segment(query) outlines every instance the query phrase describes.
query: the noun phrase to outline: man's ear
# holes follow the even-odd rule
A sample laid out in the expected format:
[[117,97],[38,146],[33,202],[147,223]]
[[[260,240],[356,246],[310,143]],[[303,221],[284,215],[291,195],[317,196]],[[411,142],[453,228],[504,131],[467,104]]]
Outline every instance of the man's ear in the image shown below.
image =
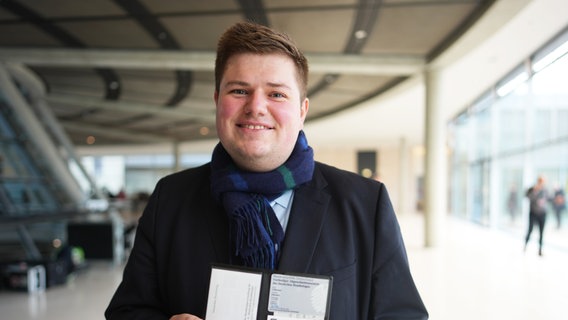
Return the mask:
[[217,101],[219,94],[217,90],[215,90],[214,93],[214,102],[217,103]]
[[301,104],[300,109],[300,116],[302,120],[302,124],[304,122],[308,112],[309,108],[309,99],[306,97]]

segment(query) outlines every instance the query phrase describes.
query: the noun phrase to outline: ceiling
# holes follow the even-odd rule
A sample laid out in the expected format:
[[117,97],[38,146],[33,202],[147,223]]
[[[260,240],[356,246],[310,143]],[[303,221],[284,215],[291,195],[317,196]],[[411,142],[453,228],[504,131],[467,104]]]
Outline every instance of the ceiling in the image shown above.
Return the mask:
[[220,34],[233,23],[247,19],[265,24],[290,34],[308,57],[310,69],[308,92],[310,107],[307,124],[336,114],[397,89],[407,79],[422,72],[424,66],[438,56],[457,39],[493,4],[494,0],[273,0],[202,0],[115,0],[78,1],[74,0],[0,0],[0,61],[22,64],[30,68],[45,85],[47,103],[75,145],[82,146],[93,143],[97,145],[145,144],[174,141],[181,142],[208,140],[216,137],[213,100],[214,82],[213,72],[216,42]]

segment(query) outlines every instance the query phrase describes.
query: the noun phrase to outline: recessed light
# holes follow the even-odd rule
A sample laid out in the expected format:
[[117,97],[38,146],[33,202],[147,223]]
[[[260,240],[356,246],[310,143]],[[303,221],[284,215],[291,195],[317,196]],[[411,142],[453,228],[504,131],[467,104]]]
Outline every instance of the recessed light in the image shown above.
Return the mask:
[[367,32],[364,30],[359,30],[355,32],[354,35],[356,39],[363,39],[367,37]]

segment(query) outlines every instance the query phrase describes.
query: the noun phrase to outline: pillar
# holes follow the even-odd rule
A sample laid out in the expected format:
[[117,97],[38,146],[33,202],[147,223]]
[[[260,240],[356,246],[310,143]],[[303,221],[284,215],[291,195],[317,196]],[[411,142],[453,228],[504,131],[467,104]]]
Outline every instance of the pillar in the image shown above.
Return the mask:
[[403,136],[400,141],[399,146],[399,181],[398,188],[399,186],[398,196],[398,205],[397,212],[404,214],[408,212],[409,210],[408,202],[407,201],[409,192],[407,189],[409,178],[408,148],[406,140]]
[[425,184],[424,188],[425,192],[425,205],[424,209],[425,219],[425,247],[432,247],[443,245],[443,237],[445,233],[445,220],[447,213],[447,165],[446,142],[446,125],[441,107],[438,101],[438,74],[436,69],[427,69],[424,74],[425,94],[425,106],[426,110],[425,123]]

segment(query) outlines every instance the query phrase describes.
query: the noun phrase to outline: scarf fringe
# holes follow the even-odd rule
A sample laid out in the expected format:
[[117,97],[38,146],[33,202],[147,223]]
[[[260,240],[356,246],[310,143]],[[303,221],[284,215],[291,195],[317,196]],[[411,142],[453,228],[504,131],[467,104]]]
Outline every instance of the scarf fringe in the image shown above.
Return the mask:
[[274,268],[275,247],[270,235],[263,225],[259,225],[262,221],[262,217],[259,218],[266,209],[261,202],[261,198],[256,200],[249,202],[240,208],[234,211],[234,218],[231,223],[232,233],[235,237],[235,255],[240,256],[244,263],[249,266],[257,266],[263,268]]

